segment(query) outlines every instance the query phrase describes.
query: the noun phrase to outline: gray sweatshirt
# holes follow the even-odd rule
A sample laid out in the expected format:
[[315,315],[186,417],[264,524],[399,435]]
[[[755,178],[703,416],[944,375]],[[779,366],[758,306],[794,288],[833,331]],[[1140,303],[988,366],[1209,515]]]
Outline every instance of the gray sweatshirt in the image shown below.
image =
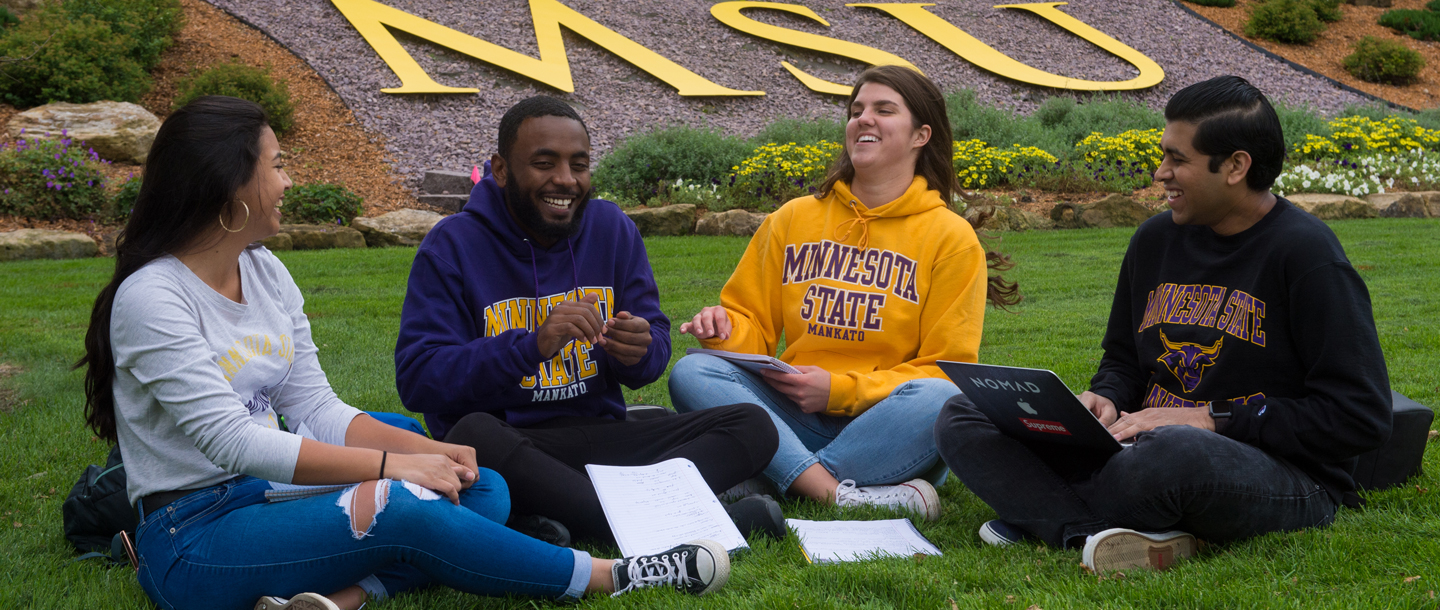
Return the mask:
[[283,415],[289,428],[330,444],[343,445],[347,426],[361,412],[337,399],[321,369],[299,289],[281,262],[264,247],[251,247],[239,257],[243,303],[235,303],[209,287],[176,258],[167,255],[148,264],[126,279],[117,291],[112,310],[111,338],[116,365],[114,387],[118,438],[127,473],[129,502],[156,492],[205,487],[242,474],[287,484],[293,479],[302,437],[279,429],[277,414]]

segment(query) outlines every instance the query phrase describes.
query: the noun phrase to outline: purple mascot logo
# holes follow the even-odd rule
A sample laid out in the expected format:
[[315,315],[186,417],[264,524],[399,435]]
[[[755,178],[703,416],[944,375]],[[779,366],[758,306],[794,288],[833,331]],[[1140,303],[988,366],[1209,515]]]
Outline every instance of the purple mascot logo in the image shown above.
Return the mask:
[[1177,343],[1169,341],[1161,329],[1160,338],[1167,351],[1156,359],[1165,364],[1182,384],[1185,393],[1193,392],[1200,382],[1204,369],[1213,364],[1224,340],[1223,336],[1211,346],[1205,347],[1195,343]]

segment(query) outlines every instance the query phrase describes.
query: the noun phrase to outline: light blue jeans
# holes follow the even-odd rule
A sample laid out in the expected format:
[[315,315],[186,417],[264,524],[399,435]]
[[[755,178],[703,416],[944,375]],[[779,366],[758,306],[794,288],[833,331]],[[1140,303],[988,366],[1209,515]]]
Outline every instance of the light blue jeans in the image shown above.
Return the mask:
[[899,385],[889,396],[855,417],[805,413],[795,403],[760,378],[716,356],[699,354],[684,356],[672,369],[668,383],[673,405],[679,413],[738,403],[754,403],[768,410],[779,434],[779,447],[764,473],[783,494],[801,473],[818,462],[838,480],[853,479],[858,486],[900,483],[923,475],[939,486],[948,472],[939,461],[933,430],[941,406],[960,390],[948,380],[931,378],[917,379]]
[[422,500],[400,481],[381,481],[389,489],[368,530],[356,534],[339,491],[303,499],[270,503],[263,497],[271,483],[245,475],[192,493],[145,516],[137,528],[138,579],[144,591],[161,609],[249,610],[262,595],[289,597],[305,591],[329,594],[358,583],[373,597],[381,598],[434,582],[479,595],[519,594],[550,598],[576,598],[583,594],[591,573],[591,558],[585,552],[552,546],[504,527],[510,504],[504,480],[493,471],[481,468],[475,484],[461,493],[459,507],[446,499]]

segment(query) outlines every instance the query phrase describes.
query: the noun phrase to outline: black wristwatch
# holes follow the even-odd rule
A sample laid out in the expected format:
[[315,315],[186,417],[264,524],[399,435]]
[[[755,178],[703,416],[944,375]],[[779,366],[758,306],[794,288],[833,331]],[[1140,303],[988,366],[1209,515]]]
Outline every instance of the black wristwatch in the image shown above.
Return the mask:
[[1234,405],[1231,400],[1217,400],[1209,402],[1209,414],[1212,418],[1217,420],[1230,418],[1232,414]]

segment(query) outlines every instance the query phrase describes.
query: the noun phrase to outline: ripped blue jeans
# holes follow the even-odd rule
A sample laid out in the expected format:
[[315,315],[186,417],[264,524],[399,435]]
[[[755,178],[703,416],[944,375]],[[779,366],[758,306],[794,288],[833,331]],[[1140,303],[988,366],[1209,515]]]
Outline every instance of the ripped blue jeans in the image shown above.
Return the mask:
[[268,502],[264,495],[271,483],[245,475],[190,494],[145,517],[137,527],[138,579],[146,594],[162,609],[248,610],[264,595],[287,597],[303,592],[330,594],[359,583],[374,600],[433,583],[480,595],[518,594],[555,599],[572,599],[582,595],[590,577],[591,561],[587,553],[549,545],[504,527],[510,508],[506,484],[493,470],[479,469],[477,483],[460,493],[460,507],[443,498],[422,500],[419,487],[399,481],[380,481],[375,492],[375,516],[366,531],[356,531],[350,515],[351,500],[366,501],[338,491],[293,501]]

